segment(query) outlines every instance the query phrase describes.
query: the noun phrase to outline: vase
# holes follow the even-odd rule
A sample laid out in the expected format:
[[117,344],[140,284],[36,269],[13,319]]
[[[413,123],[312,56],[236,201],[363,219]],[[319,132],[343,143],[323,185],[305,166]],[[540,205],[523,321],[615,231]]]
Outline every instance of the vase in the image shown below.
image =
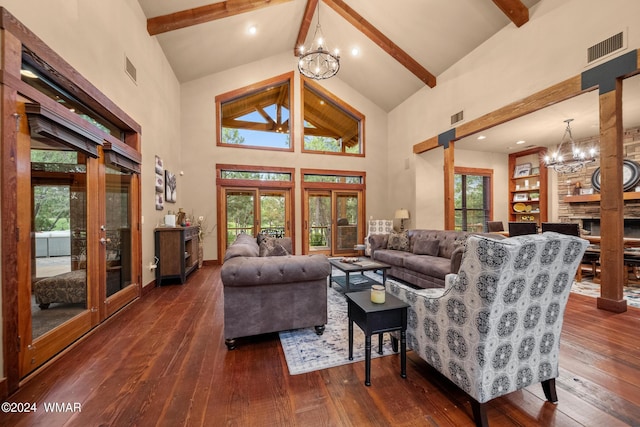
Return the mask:
[[202,268],[203,264],[203,241],[201,240],[199,240],[198,247],[198,268]]

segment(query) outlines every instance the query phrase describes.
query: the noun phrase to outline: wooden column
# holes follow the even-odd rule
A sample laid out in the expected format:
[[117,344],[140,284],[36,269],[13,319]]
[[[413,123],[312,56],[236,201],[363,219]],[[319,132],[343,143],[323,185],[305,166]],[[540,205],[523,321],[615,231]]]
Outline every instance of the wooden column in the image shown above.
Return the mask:
[[454,185],[454,174],[455,166],[454,155],[455,151],[454,142],[451,140],[444,150],[444,163],[443,170],[444,178],[445,218],[444,230],[455,230],[455,213],[454,194],[455,190]]
[[622,188],[622,164],[624,156],[623,148],[622,111],[622,79],[617,79],[613,90],[600,94],[599,100],[600,124],[600,141],[601,195],[600,207],[601,221],[601,295],[597,301],[598,308],[604,309],[615,312],[624,312],[628,308],[623,295],[624,272],[623,257],[624,246],[623,239],[624,235],[623,214],[624,204]]

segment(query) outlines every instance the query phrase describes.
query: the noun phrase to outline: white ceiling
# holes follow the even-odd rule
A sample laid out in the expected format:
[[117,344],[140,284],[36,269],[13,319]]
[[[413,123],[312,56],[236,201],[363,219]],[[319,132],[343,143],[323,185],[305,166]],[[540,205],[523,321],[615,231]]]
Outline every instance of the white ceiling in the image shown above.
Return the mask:
[[[500,9],[490,0],[404,0],[400,2],[385,0],[345,0],[347,4],[436,77],[507,25],[514,25]],[[307,0],[294,0],[234,16],[156,35],[179,81],[185,82],[227,69],[282,53],[291,53],[292,69],[297,62],[293,52]],[[320,0],[320,21],[325,38],[331,49],[338,48],[341,53],[341,68],[337,77],[388,112],[426,85],[368,38]],[[214,3],[212,0],[138,0],[146,16],[150,18]],[[308,35],[308,42],[312,38],[318,20],[315,12]],[[251,25],[256,25],[258,33],[251,37],[246,30]],[[523,4],[530,8],[540,0],[523,0]],[[360,55],[354,58],[350,53],[353,47],[359,47]]]
[[[491,0],[405,0],[399,1],[379,0],[344,0],[347,4],[436,77],[507,25],[514,25]],[[293,52],[307,0],[294,0],[234,16],[156,35],[179,81],[184,82],[283,53],[291,54],[292,68],[298,63]],[[337,77],[386,111],[391,110],[425,86],[419,79],[320,0],[320,21],[326,41],[331,49],[339,48],[341,53],[341,67]],[[598,133],[598,93],[594,91],[483,132],[487,139],[478,142],[476,135],[458,141],[455,147],[494,152],[510,153],[537,145],[544,146],[557,144],[563,136],[566,118],[573,118],[572,129],[575,140]],[[151,18],[218,2],[214,0],[138,0],[147,18]],[[633,100],[640,100],[640,75],[624,82],[624,127],[640,126],[640,109]],[[311,41],[317,22],[315,12],[306,41]],[[256,26],[258,33],[251,37],[246,30],[252,25]],[[523,4],[530,8],[540,0],[522,0]],[[360,55],[354,58],[350,52],[353,47],[360,49]],[[516,140],[525,140],[526,144],[516,145]]]

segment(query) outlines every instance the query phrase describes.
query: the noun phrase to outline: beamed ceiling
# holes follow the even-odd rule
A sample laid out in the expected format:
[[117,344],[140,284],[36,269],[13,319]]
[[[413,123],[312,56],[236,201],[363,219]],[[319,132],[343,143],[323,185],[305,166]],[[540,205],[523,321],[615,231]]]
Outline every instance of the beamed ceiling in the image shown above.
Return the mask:
[[[320,0],[320,20],[327,43],[341,50],[341,69],[336,77],[388,112],[420,90],[428,90],[438,84],[438,76],[506,26],[520,27],[526,25],[539,0]],[[318,20],[318,0],[230,0],[213,2],[209,0],[138,0],[146,16],[148,33],[157,38],[179,81],[185,82],[278,55],[291,58],[292,69],[296,67],[296,49],[303,40],[307,46],[312,38]],[[485,131],[486,139],[480,142],[475,134],[457,142],[455,147],[495,152],[509,153],[533,146],[545,146],[557,144],[563,135],[565,118],[575,118],[572,127],[575,138],[597,135],[599,126],[597,94],[591,92]],[[625,128],[640,126],[640,76],[625,80],[623,95],[623,124]],[[318,121],[317,128],[346,130],[339,122]],[[247,29],[253,25],[258,30],[256,35],[249,35]],[[353,57],[350,52],[355,46],[361,53]],[[522,146],[515,143],[520,140],[526,140]]]
[[[389,111],[421,89],[437,86],[437,76],[507,25],[523,26],[529,21],[529,9],[540,0],[404,0],[397,2],[386,0],[320,0],[320,23],[329,47],[341,49],[341,68],[337,77],[383,109]],[[209,0],[138,0],[147,18],[147,31],[157,38],[179,81],[184,82],[280,54],[291,56],[292,69],[297,63],[295,55],[297,46],[312,39],[318,18],[318,0],[230,0],[213,2]],[[258,32],[252,36],[246,29],[254,25]],[[353,48],[360,50],[357,56],[350,54]]]

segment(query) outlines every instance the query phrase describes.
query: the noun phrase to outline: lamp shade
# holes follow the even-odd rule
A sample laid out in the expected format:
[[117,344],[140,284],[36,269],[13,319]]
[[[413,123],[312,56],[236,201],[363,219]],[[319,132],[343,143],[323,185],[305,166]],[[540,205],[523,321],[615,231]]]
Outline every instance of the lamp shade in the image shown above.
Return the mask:
[[409,211],[406,209],[405,209],[402,208],[395,211],[395,219],[409,219]]

